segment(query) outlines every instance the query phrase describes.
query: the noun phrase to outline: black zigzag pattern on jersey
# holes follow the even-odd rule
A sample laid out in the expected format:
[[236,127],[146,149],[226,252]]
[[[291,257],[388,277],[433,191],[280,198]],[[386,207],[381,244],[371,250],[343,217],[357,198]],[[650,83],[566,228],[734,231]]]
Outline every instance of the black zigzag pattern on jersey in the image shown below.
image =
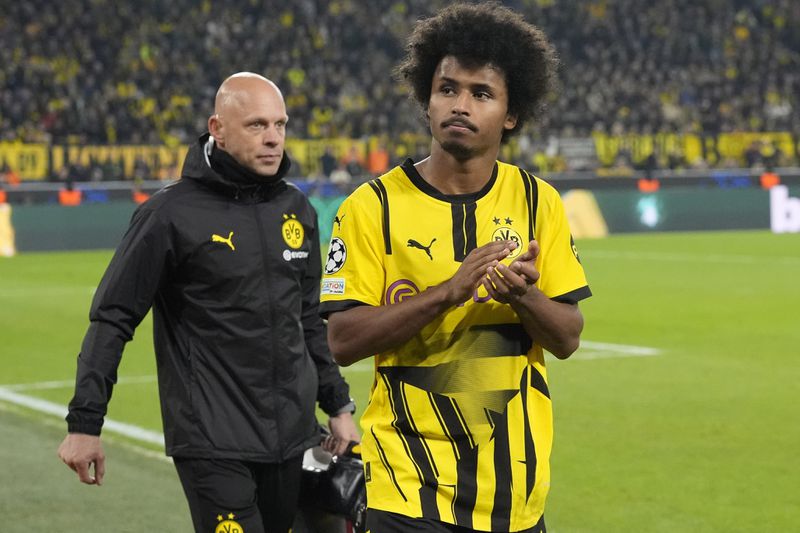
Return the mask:
[[509,531],[512,499],[512,488],[511,469],[508,414],[507,409],[501,414],[490,411],[494,425],[494,430],[492,438],[494,442],[495,491],[491,517],[491,531]]
[[528,367],[530,370],[530,386],[536,390],[549,399],[550,395],[548,386],[544,378],[540,372],[534,367],[529,365]]
[[429,448],[416,426],[410,413],[403,388],[405,384],[401,381],[389,380],[386,375],[381,374],[383,381],[389,392],[389,399],[394,416],[392,424],[404,445],[407,455],[416,468],[420,482],[419,492],[422,515],[431,519],[438,520],[440,517],[436,500],[436,494],[438,486],[438,471]]
[[[508,412],[506,408],[502,414],[489,410],[485,411],[493,430],[492,439],[494,443],[494,460],[496,476],[496,483],[494,501],[491,518],[492,530],[508,530],[510,523],[512,485],[511,474],[511,457],[510,453]],[[533,366],[528,365],[522,375],[519,390],[523,411],[524,437],[525,442],[526,494],[526,500],[529,499],[535,484],[537,459],[533,434],[527,404],[529,386],[549,398],[549,391],[542,375]]]
[[390,220],[388,194],[384,185],[379,178],[369,181],[369,184],[377,196],[381,204],[382,210],[382,225],[385,248],[386,255],[392,255],[392,250],[390,234]]
[[452,508],[456,525],[471,529],[473,527],[472,516],[477,496],[477,482],[478,450],[473,437],[457,403],[453,398],[432,393],[428,393],[431,404],[444,433],[451,443],[456,459],[456,465],[457,483]]
[[526,501],[529,500],[535,484],[537,459],[534,439],[530,421],[527,403],[528,395],[528,384],[532,379],[533,373],[542,376],[529,365],[523,373],[520,386],[523,412],[525,452],[526,484]]
[[376,444],[381,462],[389,474],[394,486],[404,501],[408,501],[397,480],[394,470],[389,462],[385,451],[383,447],[375,434],[374,430],[371,427],[370,431],[376,443]]
[[519,171],[523,181],[525,192],[526,201],[529,213],[528,222],[528,227],[529,241],[535,239],[535,230],[536,216],[538,209],[538,184],[535,178],[526,171],[520,168]]

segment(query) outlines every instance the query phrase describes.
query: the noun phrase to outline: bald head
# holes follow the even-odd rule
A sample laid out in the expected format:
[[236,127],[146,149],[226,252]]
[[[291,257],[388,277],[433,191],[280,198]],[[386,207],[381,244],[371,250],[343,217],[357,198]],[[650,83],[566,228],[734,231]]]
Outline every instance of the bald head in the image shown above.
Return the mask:
[[247,105],[249,99],[260,92],[265,91],[270,92],[276,95],[282,100],[282,93],[275,83],[261,75],[250,72],[240,72],[232,75],[223,81],[216,94],[215,103],[215,114],[222,114],[231,106],[241,107]]
[[215,114],[210,117],[208,123],[209,131],[214,138],[218,147],[229,153],[241,164],[259,174],[272,177],[277,171],[282,157],[285,138],[285,128],[288,120],[284,101],[280,90],[273,82],[258,74],[247,72],[241,72],[228,77],[221,85],[217,92],[215,100]]

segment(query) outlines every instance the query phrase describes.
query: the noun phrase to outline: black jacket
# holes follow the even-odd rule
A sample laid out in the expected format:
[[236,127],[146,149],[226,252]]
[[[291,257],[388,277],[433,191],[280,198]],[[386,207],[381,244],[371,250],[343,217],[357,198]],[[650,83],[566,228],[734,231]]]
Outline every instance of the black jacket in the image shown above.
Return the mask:
[[[325,327],[318,314],[321,265],[316,212],[299,189],[281,180],[274,184],[234,182],[211,169],[204,151],[208,134],[189,149],[180,180],[166,187],[139,207],[97,290],[90,312],[91,323],[79,354],[75,396],[69,404],[68,431],[99,435],[124,346],[152,305],[153,309],[155,352],[167,454],[172,456],[231,458],[277,463],[299,454],[319,440],[315,416],[315,399],[326,413],[333,414],[349,403],[349,390],[327,349]],[[285,156],[279,173],[285,173],[289,162]]]

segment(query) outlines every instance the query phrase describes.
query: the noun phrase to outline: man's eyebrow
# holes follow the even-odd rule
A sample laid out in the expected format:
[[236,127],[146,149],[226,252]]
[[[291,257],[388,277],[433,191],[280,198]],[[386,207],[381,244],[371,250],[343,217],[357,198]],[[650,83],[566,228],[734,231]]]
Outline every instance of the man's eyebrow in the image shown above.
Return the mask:
[[484,83],[475,83],[470,85],[470,88],[475,91],[493,92],[494,89],[492,85]]
[[[491,92],[495,89],[492,85],[485,83],[479,82],[468,84],[468,85],[472,90],[479,91],[484,91]],[[444,76],[442,76],[439,83],[447,83],[457,85],[461,85],[461,82],[451,78]]]

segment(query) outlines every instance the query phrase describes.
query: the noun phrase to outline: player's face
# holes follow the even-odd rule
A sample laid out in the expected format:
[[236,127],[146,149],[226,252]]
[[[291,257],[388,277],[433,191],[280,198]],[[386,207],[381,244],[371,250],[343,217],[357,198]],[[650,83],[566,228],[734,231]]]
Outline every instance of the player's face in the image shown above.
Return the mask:
[[444,150],[460,160],[467,160],[482,154],[489,150],[496,151],[499,147],[504,129],[512,129],[516,123],[516,118],[508,114],[508,93],[504,74],[498,69],[490,65],[467,67],[463,65],[453,56],[445,56],[440,62],[434,73],[428,113],[432,135]]
[[240,92],[235,100],[224,107],[224,111],[218,115],[219,126],[216,132],[212,131],[219,146],[227,152],[245,167],[263,176],[272,176],[276,174],[282,159],[285,141],[285,130],[288,119],[283,98],[279,91],[266,84],[256,82],[252,90]]

